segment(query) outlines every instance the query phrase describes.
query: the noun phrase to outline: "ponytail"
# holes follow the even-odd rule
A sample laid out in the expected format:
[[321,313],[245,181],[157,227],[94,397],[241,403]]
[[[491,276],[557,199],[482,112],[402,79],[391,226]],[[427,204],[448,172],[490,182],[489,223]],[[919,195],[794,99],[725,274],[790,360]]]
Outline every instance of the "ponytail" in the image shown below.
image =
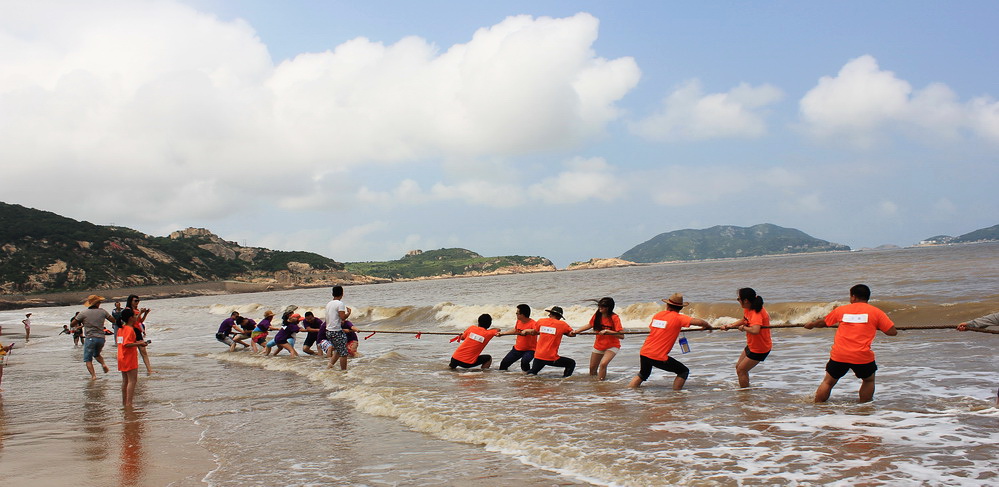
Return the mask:
[[764,301],[762,297],[757,295],[756,291],[751,288],[741,288],[738,290],[739,300],[748,300],[751,304],[750,308],[754,311],[758,312],[763,309]]

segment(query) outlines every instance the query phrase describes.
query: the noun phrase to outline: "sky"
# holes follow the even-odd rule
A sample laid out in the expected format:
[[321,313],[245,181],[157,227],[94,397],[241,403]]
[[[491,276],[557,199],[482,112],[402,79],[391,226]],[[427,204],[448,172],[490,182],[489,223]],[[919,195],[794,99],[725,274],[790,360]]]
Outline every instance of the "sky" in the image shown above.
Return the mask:
[[0,200],[103,225],[115,224],[160,236],[188,227],[202,227],[241,245],[315,252],[342,262],[398,259],[410,250],[461,247],[489,256],[539,254],[561,267],[592,258],[615,257],[661,233],[687,228],[772,223],[855,248],[914,244],[930,236],[962,234],[999,223],[999,3],[992,1],[693,2],[509,1],[505,2],[232,0],[0,1]]

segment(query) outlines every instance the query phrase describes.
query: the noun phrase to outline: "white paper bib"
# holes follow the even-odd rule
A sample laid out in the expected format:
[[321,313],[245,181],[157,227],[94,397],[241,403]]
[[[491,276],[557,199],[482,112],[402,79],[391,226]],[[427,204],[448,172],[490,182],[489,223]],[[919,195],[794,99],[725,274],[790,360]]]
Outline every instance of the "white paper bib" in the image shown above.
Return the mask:
[[869,322],[868,316],[867,312],[862,314],[844,314],[841,322],[848,323],[865,323]]
[[667,322],[663,320],[653,320],[650,326],[653,328],[658,328],[662,329],[666,328]]
[[544,326],[540,327],[539,332],[545,334],[552,334],[552,335],[556,334],[556,328],[548,326]]

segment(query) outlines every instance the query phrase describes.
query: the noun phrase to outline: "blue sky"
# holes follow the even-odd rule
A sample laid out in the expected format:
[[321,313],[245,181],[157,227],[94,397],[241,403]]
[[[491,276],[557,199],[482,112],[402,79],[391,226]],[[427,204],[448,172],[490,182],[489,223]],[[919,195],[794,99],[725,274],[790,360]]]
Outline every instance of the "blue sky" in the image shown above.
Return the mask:
[[157,236],[195,225],[246,245],[313,251],[341,261],[394,260],[409,250],[460,246],[487,255],[542,255],[562,267],[573,261],[616,256],[660,233],[685,228],[773,223],[856,248],[886,244],[909,245],[938,234],[957,235],[999,223],[999,74],[997,66],[999,6],[994,2],[455,2],[339,2],[190,0],[184,1],[0,2],[0,155],[5,167],[0,199],[101,224],[125,225]]

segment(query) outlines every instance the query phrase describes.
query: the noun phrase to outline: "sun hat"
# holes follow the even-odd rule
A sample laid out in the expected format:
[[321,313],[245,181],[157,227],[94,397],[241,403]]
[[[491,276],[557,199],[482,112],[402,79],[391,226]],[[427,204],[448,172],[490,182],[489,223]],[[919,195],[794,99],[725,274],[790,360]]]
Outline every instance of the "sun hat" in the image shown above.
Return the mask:
[[553,306],[549,309],[545,309],[546,312],[556,314],[560,319],[564,316],[562,307],[557,306]]
[[690,304],[689,302],[684,302],[682,293],[675,293],[668,298],[661,299],[662,301],[670,305],[676,306],[681,308],[686,306]]
[[89,295],[84,302],[84,303],[88,308],[100,303],[106,299],[98,295]]
[[264,316],[265,318],[269,318],[275,316],[275,314],[273,311],[269,310],[268,310],[264,312]]

